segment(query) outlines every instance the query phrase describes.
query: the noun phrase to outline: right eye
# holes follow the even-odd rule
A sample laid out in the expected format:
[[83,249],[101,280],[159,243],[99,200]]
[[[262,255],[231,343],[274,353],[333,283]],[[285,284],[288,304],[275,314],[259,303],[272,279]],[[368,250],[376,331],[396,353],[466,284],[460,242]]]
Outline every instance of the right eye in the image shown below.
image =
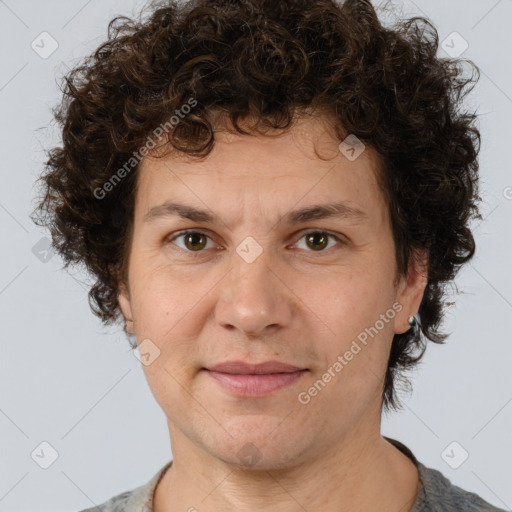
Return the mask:
[[179,239],[183,239],[184,246],[176,245],[183,251],[190,253],[194,256],[201,252],[205,252],[201,249],[203,249],[207,246],[208,240],[213,243],[210,237],[203,232],[199,231],[191,230],[187,230],[179,233],[175,235],[168,239],[168,241],[174,243],[174,241]]

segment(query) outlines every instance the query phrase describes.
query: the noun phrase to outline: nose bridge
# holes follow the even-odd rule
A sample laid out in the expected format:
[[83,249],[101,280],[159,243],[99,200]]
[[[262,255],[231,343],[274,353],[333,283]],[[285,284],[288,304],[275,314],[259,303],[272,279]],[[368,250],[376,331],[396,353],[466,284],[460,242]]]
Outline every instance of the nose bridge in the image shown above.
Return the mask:
[[231,268],[228,279],[224,283],[216,312],[217,320],[224,327],[232,326],[246,333],[255,335],[262,334],[267,327],[286,324],[291,318],[291,306],[290,299],[287,289],[276,275],[278,273],[271,249],[263,246],[253,238],[249,237],[241,242],[233,254]]

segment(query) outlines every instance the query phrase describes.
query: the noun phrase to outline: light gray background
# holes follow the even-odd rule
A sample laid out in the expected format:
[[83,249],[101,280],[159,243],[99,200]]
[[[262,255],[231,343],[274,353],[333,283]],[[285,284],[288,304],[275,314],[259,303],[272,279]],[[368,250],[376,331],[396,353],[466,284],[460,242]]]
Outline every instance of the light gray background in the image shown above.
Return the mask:
[[[143,3],[117,0],[0,1],[0,43],[2,63],[0,68],[1,144],[0,228],[1,240],[0,291],[1,338],[0,365],[0,511],[74,511],[97,504],[118,493],[143,484],[172,457],[165,417],[151,394],[141,368],[120,328],[104,329],[88,309],[86,276],[73,270],[71,275],[61,270],[61,261],[56,255],[44,264],[33,250],[45,235],[28,217],[34,205],[34,181],[45,159],[43,149],[59,141],[50,110],[60,98],[57,83],[67,67],[97,47],[105,39],[107,22],[116,14],[134,14]],[[512,290],[511,261],[512,179],[510,162],[512,102],[511,37],[512,2],[508,0],[434,0],[396,1],[406,15],[425,14],[437,25],[441,41],[456,31],[470,44],[464,55],[481,67],[482,77],[467,104],[478,109],[483,140],[481,162],[484,222],[476,226],[477,255],[456,281],[461,292],[445,324],[453,333],[445,346],[430,346],[420,370],[414,374],[414,392],[406,401],[405,411],[383,419],[383,433],[404,442],[425,465],[439,469],[454,483],[509,511],[511,507],[512,413],[511,336]],[[48,32],[60,45],[53,54],[44,60],[30,46],[43,30]],[[452,469],[440,454],[455,440],[470,456],[458,469]],[[42,469],[30,455],[46,441],[58,452],[58,459],[47,469]],[[449,454],[456,458],[461,454],[458,446]],[[45,457],[51,452],[43,446]]]

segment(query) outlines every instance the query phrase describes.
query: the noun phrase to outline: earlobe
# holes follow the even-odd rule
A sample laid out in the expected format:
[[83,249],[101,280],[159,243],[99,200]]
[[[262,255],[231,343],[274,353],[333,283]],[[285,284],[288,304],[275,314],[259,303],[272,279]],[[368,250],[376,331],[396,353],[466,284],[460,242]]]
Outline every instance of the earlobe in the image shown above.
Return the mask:
[[403,278],[397,298],[402,305],[402,309],[399,315],[397,315],[395,325],[395,334],[401,334],[406,332],[414,325],[412,317],[417,314],[424,295],[425,288],[428,282],[428,253],[425,249],[421,254],[417,253],[411,257],[407,278]]
[[126,323],[126,331],[130,334],[134,334],[133,329],[133,318],[130,300],[129,295],[127,288],[124,283],[121,283],[119,287],[118,299],[119,307]]

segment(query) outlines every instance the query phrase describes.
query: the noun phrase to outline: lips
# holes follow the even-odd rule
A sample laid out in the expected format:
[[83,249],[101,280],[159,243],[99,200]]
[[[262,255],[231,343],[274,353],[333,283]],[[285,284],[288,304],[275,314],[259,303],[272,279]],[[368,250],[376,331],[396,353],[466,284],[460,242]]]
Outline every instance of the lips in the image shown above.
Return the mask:
[[292,365],[276,361],[269,361],[257,364],[249,364],[242,361],[231,361],[219,364],[204,369],[209,376],[226,391],[235,396],[241,398],[254,398],[267,396],[281,389],[289,386],[301,378],[308,370]]
[[242,361],[229,361],[206,368],[211,371],[228,374],[249,375],[258,375],[282,373],[290,373],[300,371],[305,369],[299,367],[277,361],[271,361],[255,364],[249,364]]

